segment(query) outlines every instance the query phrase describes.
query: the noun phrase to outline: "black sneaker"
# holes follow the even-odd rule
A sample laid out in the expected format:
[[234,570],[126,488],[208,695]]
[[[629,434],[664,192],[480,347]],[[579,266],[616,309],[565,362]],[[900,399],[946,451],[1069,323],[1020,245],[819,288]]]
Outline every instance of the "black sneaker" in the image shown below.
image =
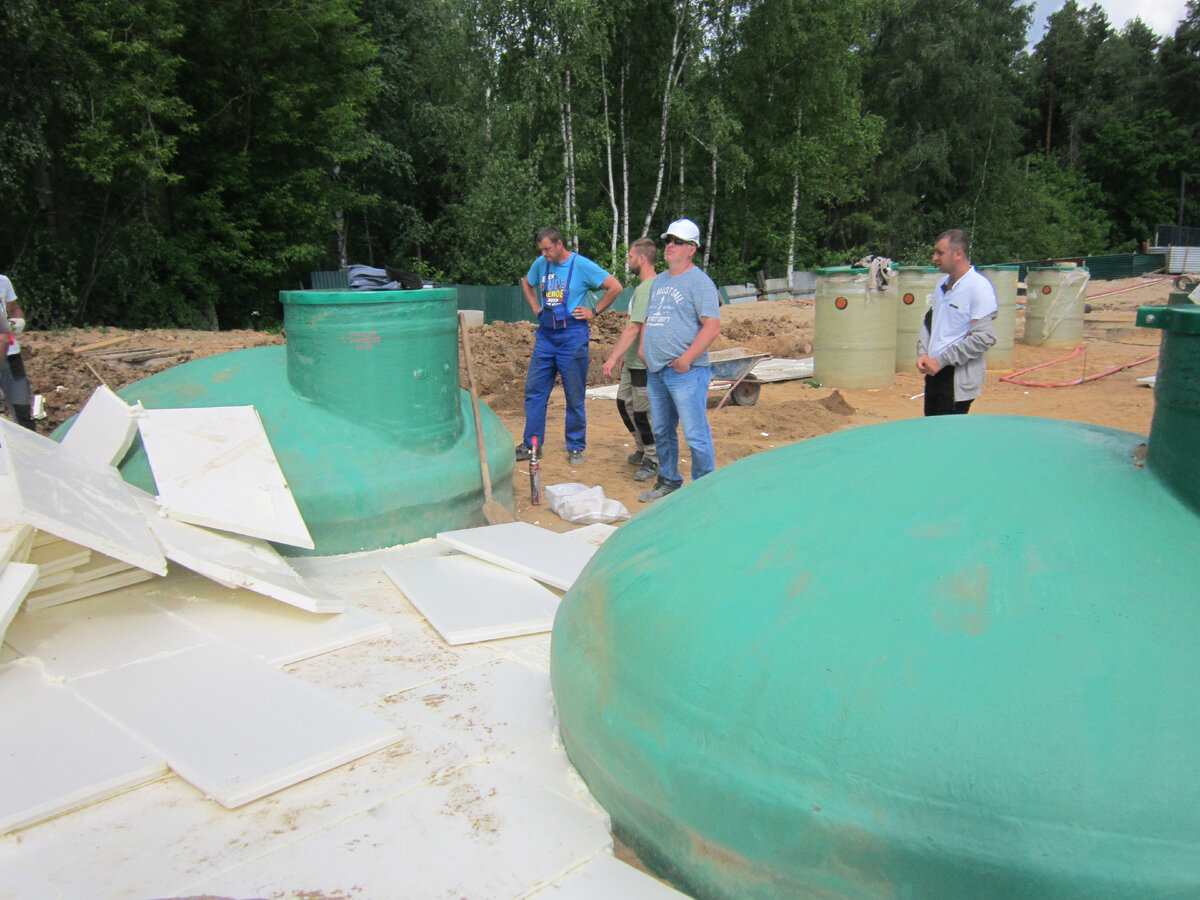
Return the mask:
[[576,466],[584,464],[585,460],[585,455],[583,450],[568,450],[567,455],[567,461],[570,466]]
[[659,468],[656,460],[650,459],[645,459],[639,469],[634,475],[634,480],[640,482],[648,481],[654,478],[658,474]]
[[676,483],[670,482],[659,476],[653,490],[639,493],[639,501],[644,503],[653,502],[679,489],[682,485],[682,481]]
[[644,461],[644,453],[641,449],[628,455],[627,460],[628,464],[636,467],[642,465]]
[[515,446],[515,457],[517,461],[525,461],[530,459],[532,455],[532,449],[523,443]]

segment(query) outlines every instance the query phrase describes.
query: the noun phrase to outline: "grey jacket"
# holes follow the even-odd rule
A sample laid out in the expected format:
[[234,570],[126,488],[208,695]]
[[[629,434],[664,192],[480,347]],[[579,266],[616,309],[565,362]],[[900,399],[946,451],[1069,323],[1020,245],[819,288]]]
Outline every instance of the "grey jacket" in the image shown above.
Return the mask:
[[[939,366],[955,365],[955,402],[975,399],[980,395],[986,372],[984,353],[996,343],[995,326],[996,312],[974,322],[962,339],[948,347],[936,357]],[[927,354],[930,338],[930,333],[927,314],[920,328],[917,344],[917,356]]]

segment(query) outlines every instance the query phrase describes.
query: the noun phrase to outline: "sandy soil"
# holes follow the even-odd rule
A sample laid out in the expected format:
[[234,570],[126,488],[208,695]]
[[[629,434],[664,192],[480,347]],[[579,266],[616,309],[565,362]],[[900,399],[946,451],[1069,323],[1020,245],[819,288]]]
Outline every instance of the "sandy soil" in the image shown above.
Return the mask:
[[[283,342],[284,337],[256,332],[129,331],[94,329],[23,335],[23,353],[34,389],[45,396],[48,416],[41,429],[46,433],[76,413],[101,381],[116,389],[169,366],[221,352]],[[837,430],[921,415],[923,380],[915,371],[897,375],[892,387],[875,390],[835,390],[798,381],[765,384],[755,407],[728,405],[716,411],[717,395],[709,403],[719,467],[756,452]],[[1153,409],[1153,393],[1136,379],[1156,373],[1153,360],[1094,381],[1071,387],[1029,387],[1002,382],[993,372],[971,414],[1019,414],[1067,419],[1147,433]],[[1137,307],[1165,304],[1172,282],[1150,278],[1091,283],[1088,290],[1091,311],[1085,317],[1085,350],[1073,359],[1031,372],[1025,379],[1042,382],[1067,381],[1140,360],[1158,351],[1159,332],[1134,327]],[[543,485],[574,481],[603,486],[607,496],[620,500],[634,515],[646,507],[636,497],[647,486],[634,482],[626,457],[634,448],[612,401],[588,400],[588,445],[585,464],[573,470],[567,466],[562,441],[564,406],[561,390],[556,388],[549,405],[548,448],[541,466]],[[532,323],[499,323],[472,330],[471,341],[480,393],[518,440],[523,428],[523,383],[534,331]],[[804,357],[812,354],[813,310],[811,303],[787,301],[726,306],[722,311],[723,331],[714,348],[741,346],[783,357]],[[572,527],[544,507],[529,506],[527,463],[518,463],[514,479],[516,518],[560,530]],[[594,326],[589,385],[605,384],[600,367],[621,332],[625,316],[609,314]],[[1018,312],[1014,367],[1018,370],[1066,356],[1069,351],[1022,345],[1023,317]],[[117,341],[91,350],[80,349],[109,341]],[[688,474],[686,449],[682,469]]]

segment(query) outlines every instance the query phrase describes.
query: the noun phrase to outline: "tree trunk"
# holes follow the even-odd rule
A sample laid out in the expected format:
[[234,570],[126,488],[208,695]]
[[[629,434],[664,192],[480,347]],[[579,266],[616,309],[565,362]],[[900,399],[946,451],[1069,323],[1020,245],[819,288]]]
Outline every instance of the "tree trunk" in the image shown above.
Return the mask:
[[570,98],[570,69],[565,72],[564,85],[564,100],[560,104],[560,114],[563,143],[564,177],[564,225],[567,241],[577,253],[579,246],[575,215],[575,161],[573,143],[573,129]]
[[617,243],[618,239],[619,215],[614,184],[614,172],[612,146],[612,134],[608,101],[608,89],[605,66],[602,58],[601,63],[601,77],[604,119],[604,130],[606,154],[606,165],[612,224],[610,240],[610,248],[611,268],[615,269],[618,262]]
[[623,242],[626,247],[630,246],[629,182],[629,141],[627,127],[627,112],[625,102],[625,89],[629,72],[630,63],[629,50],[629,39],[627,35],[625,39],[620,84],[620,108],[619,113],[620,139],[622,154],[622,175],[623,179],[622,198],[622,234]]
[[[345,268],[347,264],[348,229],[344,212],[341,208],[334,211],[334,215],[336,226],[336,249],[339,268]],[[333,181],[338,181],[340,174],[340,164],[334,163],[332,170]]]
[[[799,160],[797,160],[794,173],[793,190],[788,247],[786,275],[789,286],[791,285],[794,267],[796,235],[800,194],[800,183],[801,177]],[[802,109],[797,116],[797,148],[802,132]]]
[[718,190],[718,142],[714,139],[711,149],[711,186],[709,211],[704,243],[705,248],[703,260],[703,268],[707,270],[710,262],[713,238],[713,232],[715,221],[715,212]]

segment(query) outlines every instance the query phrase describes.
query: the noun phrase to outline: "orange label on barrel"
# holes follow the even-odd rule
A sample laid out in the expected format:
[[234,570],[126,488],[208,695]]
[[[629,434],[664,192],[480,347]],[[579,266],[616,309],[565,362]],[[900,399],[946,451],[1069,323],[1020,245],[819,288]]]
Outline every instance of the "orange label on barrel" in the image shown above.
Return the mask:
[[1052,286],[1046,285],[1041,288],[1041,293],[1045,295],[1049,295],[1052,291]]
[[909,305],[913,304],[915,301],[915,296],[911,293],[907,293],[903,295],[903,300],[904,304]]
[[838,297],[835,301],[835,305],[837,309],[845,309],[848,304],[847,298],[843,297]]

